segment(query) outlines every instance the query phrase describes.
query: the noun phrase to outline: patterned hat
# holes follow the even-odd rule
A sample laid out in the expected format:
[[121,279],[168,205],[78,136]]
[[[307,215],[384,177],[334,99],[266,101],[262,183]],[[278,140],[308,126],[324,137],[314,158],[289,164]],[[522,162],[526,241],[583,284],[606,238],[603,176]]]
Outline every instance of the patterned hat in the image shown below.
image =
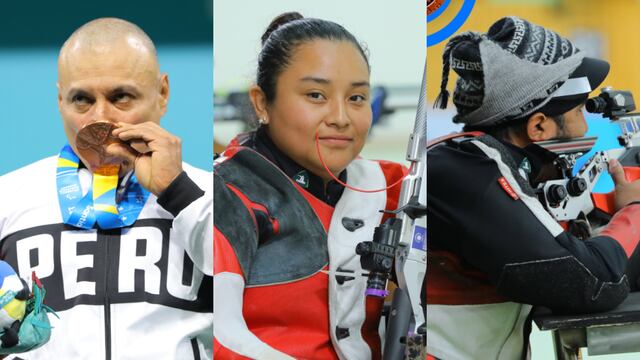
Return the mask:
[[520,119],[537,111],[553,116],[563,113],[585,101],[589,93],[603,81],[609,70],[609,64],[604,61],[586,57],[571,42],[552,31],[517,17],[505,17],[493,24],[487,33],[465,32],[451,39],[446,45],[443,56],[443,75],[440,94],[435,105],[445,109],[449,95],[446,89],[450,67],[459,75],[452,99],[458,110],[453,122],[476,126],[494,126],[516,119]]

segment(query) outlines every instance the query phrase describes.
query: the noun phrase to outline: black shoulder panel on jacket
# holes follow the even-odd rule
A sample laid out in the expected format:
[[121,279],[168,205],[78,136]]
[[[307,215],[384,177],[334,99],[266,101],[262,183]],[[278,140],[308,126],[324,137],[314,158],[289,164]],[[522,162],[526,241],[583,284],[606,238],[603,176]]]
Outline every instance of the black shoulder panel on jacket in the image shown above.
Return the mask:
[[214,225],[228,240],[242,269],[243,273],[245,277],[245,281],[251,271],[251,263],[256,251],[258,239],[257,230],[251,215],[250,210],[245,207],[243,203],[227,186],[224,180],[214,171]]
[[[279,231],[266,239],[260,238],[257,250],[251,261],[251,270],[247,277],[247,286],[253,286],[287,282],[304,278],[321,270],[328,262],[327,235],[323,226],[311,205],[295,187],[289,178],[270,162],[253,150],[245,148],[236,153],[232,158],[217,165],[215,170],[226,182],[239,190],[252,202],[265,207],[270,217],[278,221]],[[223,204],[219,204],[220,199],[215,198],[216,206],[227,207]],[[232,224],[234,219],[226,219]]]

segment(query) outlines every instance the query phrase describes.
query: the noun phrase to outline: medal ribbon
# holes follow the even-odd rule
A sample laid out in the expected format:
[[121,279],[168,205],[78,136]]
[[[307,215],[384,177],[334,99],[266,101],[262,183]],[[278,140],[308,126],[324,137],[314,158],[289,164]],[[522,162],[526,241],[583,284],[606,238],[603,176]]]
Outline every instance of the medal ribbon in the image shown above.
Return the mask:
[[108,165],[98,168],[93,175],[92,188],[83,197],[78,174],[79,158],[67,143],[61,151],[58,158],[56,177],[59,203],[64,223],[84,229],[91,229],[97,224],[99,228],[104,229],[120,228],[132,225],[137,219],[150,193],[140,185],[133,174],[127,182],[124,195],[120,203],[116,205],[116,190],[118,182],[119,165]]

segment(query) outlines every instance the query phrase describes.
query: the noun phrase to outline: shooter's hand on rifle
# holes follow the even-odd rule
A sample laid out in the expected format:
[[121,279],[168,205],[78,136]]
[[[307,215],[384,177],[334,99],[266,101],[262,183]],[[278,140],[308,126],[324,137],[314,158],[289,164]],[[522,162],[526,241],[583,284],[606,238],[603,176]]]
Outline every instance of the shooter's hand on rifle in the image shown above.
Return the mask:
[[631,182],[627,180],[624,170],[620,162],[615,159],[611,159],[609,162],[609,172],[615,184],[615,207],[617,211],[634,201],[640,201],[640,180],[638,180]]

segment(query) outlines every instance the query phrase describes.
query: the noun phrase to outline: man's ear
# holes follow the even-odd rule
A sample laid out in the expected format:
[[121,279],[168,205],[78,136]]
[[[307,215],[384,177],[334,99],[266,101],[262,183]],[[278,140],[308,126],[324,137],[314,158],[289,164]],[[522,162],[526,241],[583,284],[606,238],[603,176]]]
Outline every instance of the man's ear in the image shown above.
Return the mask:
[[537,112],[531,115],[527,121],[526,128],[527,135],[530,141],[536,142],[541,141],[549,140],[557,136],[558,130],[557,124],[551,117],[547,116],[541,112]]
[[57,94],[57,101],[60,113],[62,110],[62,103],[63,99],[62,98],[61,87],[59,82],[60,81],[56,82]]
[[170,90],[169,83],[168,75],[166,74],[162,74],[160,80],[159,88],[160,102],[159,104],[161,109],[162,114],[163,116],[166,112],[169,99]]
[[266,97],[264,93],[260,87],[254,84],[249,90],[249,96],[255,112],[259,119],[261,119],[261,124],[268,124],[269,120],[268,118],[267,105],[267,101]]

